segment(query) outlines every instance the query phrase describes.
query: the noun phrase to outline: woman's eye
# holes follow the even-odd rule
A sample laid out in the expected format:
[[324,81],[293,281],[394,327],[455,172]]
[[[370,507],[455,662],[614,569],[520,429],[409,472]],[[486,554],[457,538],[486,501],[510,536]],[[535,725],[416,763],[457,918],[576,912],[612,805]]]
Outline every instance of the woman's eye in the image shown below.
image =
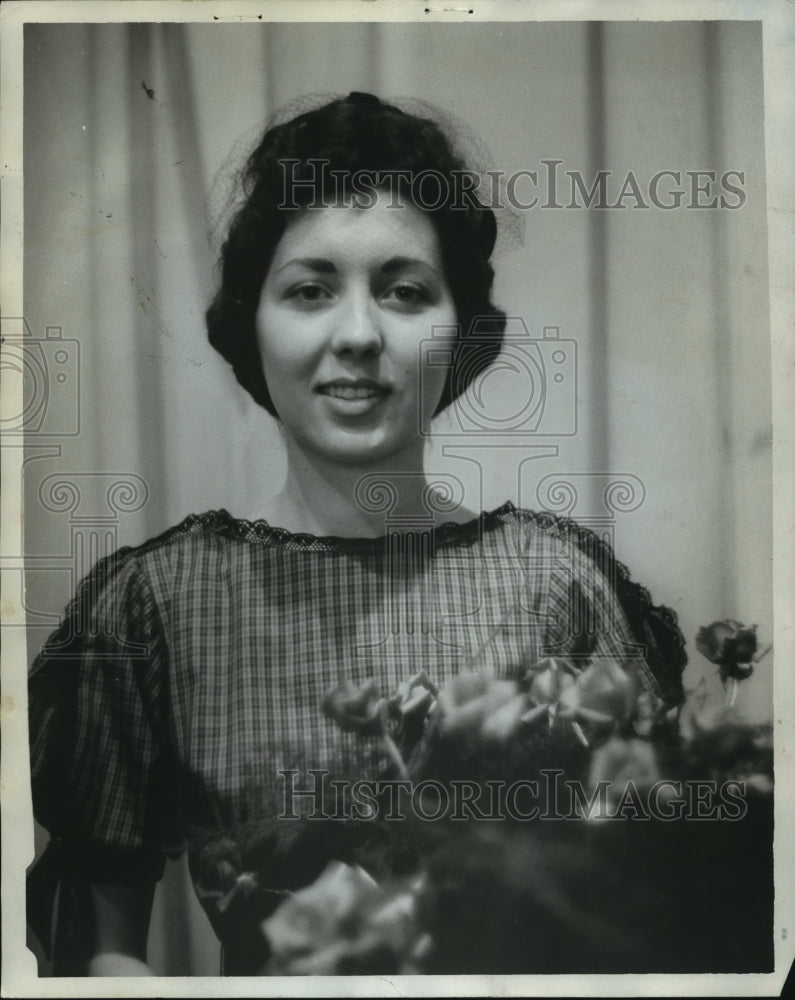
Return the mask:
[[314,304],[329,298],[329,291],[321,285],[312,283],[304,283],[289,290],[288,294],[288,298],[292,299],[301,304]]
[[424,288],[417,285],[406,283],[401,283],[393,286],[385,292],[385,298],[406,306],[418,306],[424,304],[428,301],[428,295]]

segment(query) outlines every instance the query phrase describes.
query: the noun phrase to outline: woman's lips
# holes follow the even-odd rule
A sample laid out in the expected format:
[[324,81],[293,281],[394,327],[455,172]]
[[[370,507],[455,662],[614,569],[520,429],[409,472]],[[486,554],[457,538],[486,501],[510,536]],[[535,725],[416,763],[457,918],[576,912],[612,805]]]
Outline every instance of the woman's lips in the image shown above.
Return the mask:
[[339,386],[332,386],[330,387],[324,387],[320,389],[321,394],[336,398],[348,400],[356,400],[374,398],[383,395],[383,390],[366,388],[343,387]]
[[326,401],[327,412],[341,419],[364,419],[378,412],[389,395],[392,389],[369,379],[360,380],[345,380],[333,381],[319,385],[316,390]]
[[320,385],[316,390],[321,394],[332,398],[350,401],[367,400],[384,397],[389,391],[386,387],[370,381],[359,381],[355,382],[333,382]]

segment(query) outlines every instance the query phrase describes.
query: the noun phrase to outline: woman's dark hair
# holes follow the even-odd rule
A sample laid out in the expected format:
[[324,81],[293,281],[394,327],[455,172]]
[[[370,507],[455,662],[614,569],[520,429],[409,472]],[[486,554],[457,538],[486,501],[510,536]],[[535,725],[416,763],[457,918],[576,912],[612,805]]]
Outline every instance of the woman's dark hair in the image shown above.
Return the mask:
[[209,341],[232,366],[238,381],[260,405],[276,416],[260,360],[255,321],[262,287],[274,253],[292,212],[307,206],[331,204],[355,190],[356,184],[369,178],[372,189],[388,182],[430,215],[439,238],[445,275],[455,305],[459,334],[454,359],[436,413],[451,403],[499,354],[506,318],[489,300],[494,274],[488,260],[497,235],[494,213],[477,201],[472,191],[472,176],[436,122],[401,111],[371,95],[355,92],[268,129],[244,167],[242,178],[245,201],[234,217],[220,255],[221,286],[206,314]]

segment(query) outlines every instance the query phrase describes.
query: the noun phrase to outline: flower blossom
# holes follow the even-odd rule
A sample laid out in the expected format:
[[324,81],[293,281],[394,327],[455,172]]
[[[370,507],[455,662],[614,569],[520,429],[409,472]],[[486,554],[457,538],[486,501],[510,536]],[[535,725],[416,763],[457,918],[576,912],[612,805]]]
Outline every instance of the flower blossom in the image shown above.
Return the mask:
[[745,721],[740,713],[730,706],[699,705],[690,700],[685,706],[680,716],[680,729],[688,753],[694,760],[710,762],[712,766],[726,770],[732,768],[740,761],[754,758],[756,754],[758,735],[756,728]]
[[343,730],[357,732],[363,735],[379,735],[383,733],[383,717],[382,710],[385,704],[374,678],[358,685],[349,680],[345,680],[327,692],[322,704],[323,710],[327,717],[338,723]]
[[527,707],[527,697],[515,681],[499,680],[472,673],[463,673],[454,678],[439,691],[438,708],[441,733],[446,736],[482,738],[488,741],[500,743],[507,741],[520,726],[521,718]]
[[[594,751],[591,762],[588,784],[593,791],[601,782],[606,782],[607,801],[613,808],[619,803],[630,785],[638,791],[647,791],[660,781],[661,775],[654,747],[649,741],[637,738],[623,739],[617,736],[613,736]],[[673,797],[673,790],[663,786],[660,796],[660,801],[664,801]]]
[[575,685],[579,672],[572,662],[564,658],[548,657],[528,669],[526,677],[529,682],[529,698],[532,706],[523,714],[523,721],[531,722],[542,716],[547,716],[551,725],[556,717],[563,693]]
[[415,971],[411,961],[427,943],[417,920],[416,902],[423,885],[422,877],[414,877],[381,886],[360,867],[332,861],[313,884],[293,894],[261,926],[271,946],[272,956],[264,971],[277,975],[331,975],[359,972],[386,972]]
[[530,709],[523,714],[523,721],[532,722],[542,716],[548,717],[551,726],[557,718],[575,723],[610,724],[626,721],[632,713],[637,698],[637,680],[634,672],[626,671],[617,661],[600,659],[580,670],[568,659],[550,657],[539,662],[528,670]]
[[725,684],[728,679],[744,680],[750,676],[753,671],[753,662],[757,649],[756,624],[749,628],[732,619],[717,621],[708,626],[700,628],[696,638],[696,647],[709,661],[718,665],[721,679]]
[[395,694],[388,699],[388,707],[391,714],[403,723],[412,720],[423,721],[432,711],[435,705],[438,694],[438,689],[424,669],[405,681],[400,683]]
[[560,702],[560,713],[563,718],[576,718],[582,721],[600,724],[620,723],[628,719],[632,712],[637,697],[637,679],[635,673],[625,669],[615,660],[599,659],[585,668],[572,685],[562,692]]

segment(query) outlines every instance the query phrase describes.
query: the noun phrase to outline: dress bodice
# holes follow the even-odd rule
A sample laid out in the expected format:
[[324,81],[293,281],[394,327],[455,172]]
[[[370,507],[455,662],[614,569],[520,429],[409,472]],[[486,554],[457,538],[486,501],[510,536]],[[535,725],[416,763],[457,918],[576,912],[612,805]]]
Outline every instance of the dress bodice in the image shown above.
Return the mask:
[[470,522],[370,539],[348,539],[294,534],[262,522],[241,521],[222,511],[193,515],[163,535],[101,561],[81,584],[62,622],[33,665],[30,682],[31,740],[34,808],[38,818],[92,872],[159,871],[165,855],[207,844],[214,835],[278,812],[283,770],[323,769],[340,778],[376,776],[387,766],[381,742],[341,731],[319,710],[325,691],[344,678],[359,684],[372,677],[385,694],[422,668],[439,686],[460,672],[473,669],[500,678],[515,678],[546,655],[578,657],[586,631],[591,655],[636,662],[647,686],[672,703],[680,700],[683,644],[672,613],[656,607],[595,536],[569,521],[518,509],[509,503]]

